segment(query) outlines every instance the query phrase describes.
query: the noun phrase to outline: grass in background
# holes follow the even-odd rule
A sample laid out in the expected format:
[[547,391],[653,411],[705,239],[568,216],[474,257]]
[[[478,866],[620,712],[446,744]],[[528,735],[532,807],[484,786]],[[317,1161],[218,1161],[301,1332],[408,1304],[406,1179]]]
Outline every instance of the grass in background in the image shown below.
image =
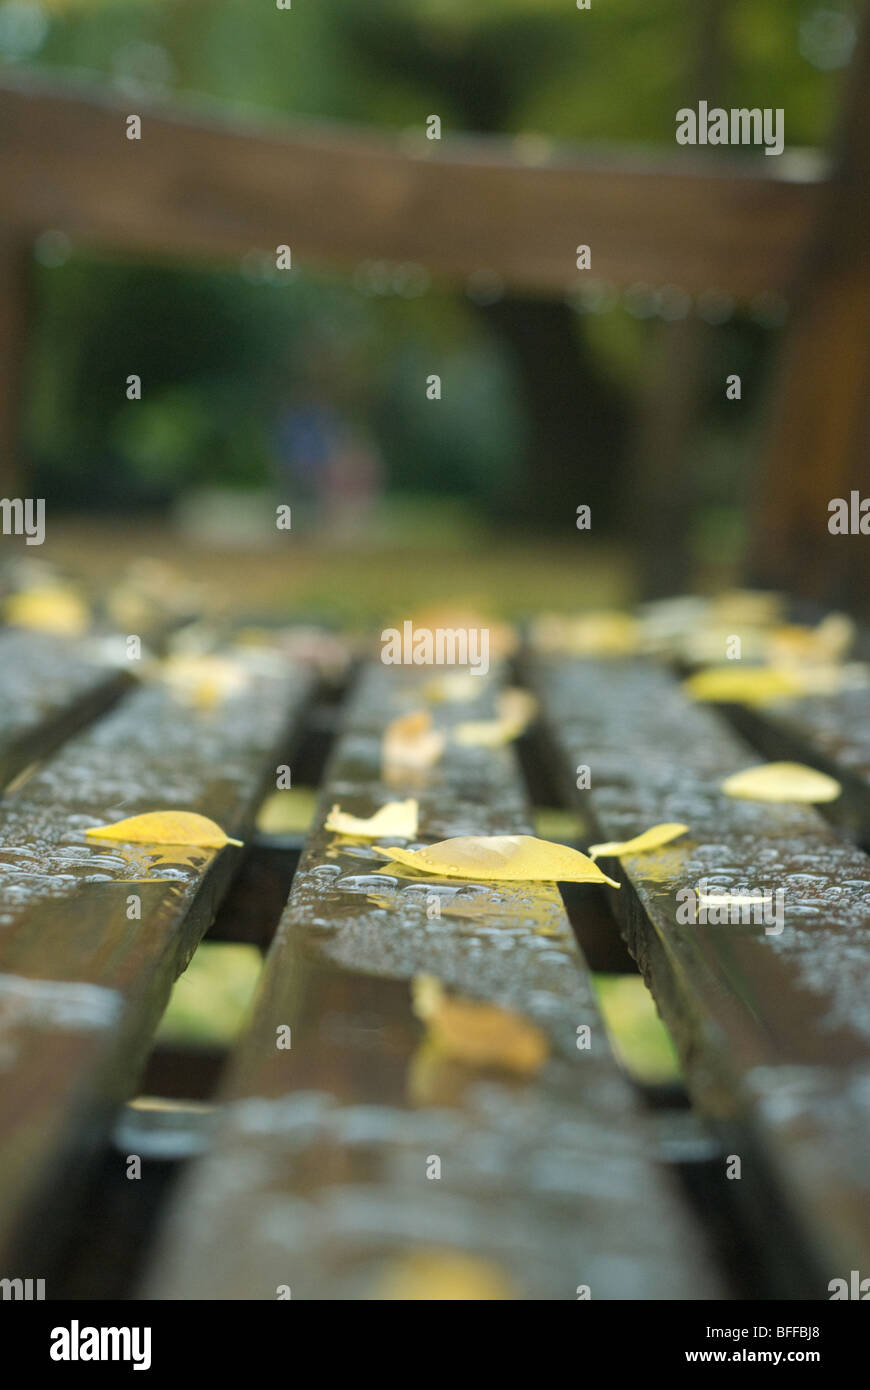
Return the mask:
[[155,1043],[186,1047],[229,1048],[235,1043],[242,1030],[260,975],[262,960],[259,950],[252,945],[206,941],[199,946],[187,969],[176,982],[155,1038]]

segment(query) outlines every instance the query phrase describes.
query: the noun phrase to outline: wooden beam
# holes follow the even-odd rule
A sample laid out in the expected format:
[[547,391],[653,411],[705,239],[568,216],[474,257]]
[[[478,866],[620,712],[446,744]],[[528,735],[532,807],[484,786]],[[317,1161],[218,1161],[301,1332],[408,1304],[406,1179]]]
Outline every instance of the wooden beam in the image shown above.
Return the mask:
[[[387,138],[340,127],[309,125],[267,129],[214,114],[201,104],[166,111],[99,93],[87,86],[16,73],[0,81],[0,213],[27,233],[58,225],[77,241],[116,251],[180,258],[238,259],[253,250],[290,244],[296,265],[333,265],[348,268],[365,259],[418,263],[452,281],[486,269],[520,290],[559,295],[589,281],[575,266],[575,246],[590,244],[594,277],[620,283],[676,284],[692,292],[715,289],[749,297],[790,283],[815,222],[821,184],[811,176],[793,182],[777,176],[777,161],[760,158],[755,164],[700,159],[675,150],[671,156],[563,153],[555,148],[545,162],[529,165],[511,139],[445,139],[443,144]],[[126,140],[125,119],[133,107],[142,118],[142,141]]]

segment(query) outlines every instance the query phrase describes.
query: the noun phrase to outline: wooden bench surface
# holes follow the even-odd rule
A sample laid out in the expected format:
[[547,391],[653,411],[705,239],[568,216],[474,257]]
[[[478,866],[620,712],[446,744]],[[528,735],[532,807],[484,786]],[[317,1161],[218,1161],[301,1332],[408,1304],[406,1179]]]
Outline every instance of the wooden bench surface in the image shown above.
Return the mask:
[[767,706],[730,708],[728,717],[770,757],[798,761],[810,764],[835,777],[843,787],[843,797],[825,811],[866,844],[870,835],[870,689],[853,688],[827,696],[815,696],[779,702]]
[[[394,797],[419,795],[421,839],[434,840],[460,834],[529,833],[529,813],[514,750],[448,745],[443,761],[417,782],[387,788],[381,781],[381,740],[388,720],[419,702],[419,681],[395,668],[368,668],[329,768],[314,832],[309,839],[267,963],[250,1025],[222,1095],[222,1114],[211,1151],[185,1177],[147,1288],[151,1297],[273,1299],[281,1285],[302,1299],[382,1297],[421,1260],[431,1279],[445,1250],[477,1260],[508,1297],[574,1299],[584,1283],[594,1298],[695,1298],[714,1294],[718,1286],[666,1176],[651,1160],[651,1134],[608,1047],[588,974],[555,885],[488,883],[390,873],[365,844],[325,833],[322,819],[334,801],[359,815]],[[427,1058],[422,1025],[413,1014],[410,981],[422,972],[438,976],[453,992],[519,1011],[545,1031],[552,1055],[536,1078],[525,1078]],[[441,709],[446,720],[479,716],[462,704]],[[577,1050],[577,1027],[591,1026],[592,1048]],[[280,1026],[293,1030],[290,1051],[275,1045]],[[439,896],[442,916],[429,920],[427,896]],[[441,1179],[426,1178],[431,1157],[441,1158]]]
[[[277,674],[259,674],[248,690],[205,713],[178,702],[163,683],[136,688],[89,730],[78,734],[0,803],[0,1265],[15,1268],[15,1256],[39,1261],[73,1199],[77,1176],[102,1143],[114,1109],[127,1095],[176,977],[186,965],[238,863],[241,852],[136,846],[87,839],[85,829],[147,811],[178,808],[210,816],[231,836],[246,837],[266,784],[272,785],[293,726],[311,690],[311,676],[289,664]],[[59,704],[76,681],[69,673],[54,686]],[[141,901],[141,919],[127,917],[132,893]]]
[[[680,1050],[696,1105],[720,1123],[732,1152],[744,1155],[743,1190],[757,1198],[754,1210],[760,1223],[765,1206],[763,1184],[774,1182],[807,1269],[804,1296],[825,1297],[828,1280],[870,1263],[870,1176],[866,1164],[870,1108],[870,858],[841,838],[813,807],[735,800],[718,789],[725,776],[762,760],[711,709],[690,703],[670,674],[639,661],[569,660],[536,657],[530,667],[555,768],[576,804],[590,820],[590,840],[626,839],[660,822],[686,822],[689,834],[654,853],[602,863],[624,888],[607,891],[628,941]],[[783,894],[784,928],[780,935],[754,924],[680,923],[676,892],[694,888],[704,879],[715,894],[760,891]],[[591,787],[577,791],[575,770],[582,764],[591,769]],[[770,1243],[785,1243],[785,1226],[774,1221]]]
[[45,757],[58,743],[112,703],[131,681],[130,674],[115,666],[102,664],[83,654],[79,643],[69,639],[17,628],[0,628],[0,787],[8,785],[32,760]]

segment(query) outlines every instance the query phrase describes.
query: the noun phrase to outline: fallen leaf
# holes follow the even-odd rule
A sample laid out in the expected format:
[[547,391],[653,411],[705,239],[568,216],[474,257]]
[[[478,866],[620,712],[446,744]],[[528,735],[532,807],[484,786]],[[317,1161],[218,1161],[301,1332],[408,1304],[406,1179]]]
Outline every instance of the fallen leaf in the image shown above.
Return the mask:
[[372,1298],[378,1301],[513,1301],[517,1296],[505,1273],[490,1261],[458,1251],[433,1248],[417,1250],[394,1257],[385,1267]]
[[407,800],[387,803],[368,818],[360,818],[341,812],[339,804],[333,805],[324,825],[325,830],[344,835],[372,838],[383,836],[411,839],[417,835],[418,825],[418,801],[412,798]]
[[637,620],[630,615],[616,611],[601,610],[589,612],[573,617],[556,614],[546,615],[536,621],[533,630],[533,644],[542,650],[577,656],[600,657],[620,657],[633,654],[639,649],[641,630]]
[[537,713],[537,701],[533,695],[519,688],[511,688],[501,693],[497,701],[497,716],[494,720],[464,721],[457,726],[454,735],[457,742],[466,746],[476,745],[490,747],[500,746],[520,736]]
[[251,684],[251,675],[239,662],[225,656],[184,654],[170,656],[162,664],[160,671],[161,678],[168,685],[174,696],[182,702],[202,710],[210,710],[232,697],[243,692]]
[[446,673],[426,683],[424,690],[425,698],[433,703],[455,703],[471,701],[479,697],[485,680],[467,671],[446,672]]
[[588,854],[593,861],[602,856],[620,857],[624,855],[639,854],[659,848],[685,833],[689,827],[679,823],[662,823],[628,840],[601,843],[589,847]]
[[837,664],[843,661],[854,643],[856,630],[853,621],[844,614],[831,613],[815,628],[794,624],[777,626],[768,635],[768,661],[775,666],[792,666]]
[[616,888],[620,885],[607,876],[587,856],[572,848],[526,835],[507,836],[473,836],[452,838],[415,851],[377,846],[373,849],[388,859],[421,872],[476,880],[605,882]]
[[241,845],[241,840],[229,838],[214,821],[197,813],[172,811],[158,811],[130,817],[112,824],[90,828],[85,833],[89,837],[135,843],[184,845],[193,845],[203,848],[219,848],[228,844]]
[[799,672],[788,669],[762,666],[743,667],[736,663],[726,666],[714,666],[695,673],[683,682],[683,688],[694,700],[727,703],[739,703],[751,705],[761,705],[784,699],[795,698],[805,693],[806,687]]
[[840,796],[842,789],[836,779],[805,765],[789,762],[773,762],[748,768],[729,777],[721,785],[721,790],[730,797],[772,802],[816,803],[833,801]]
[[80,636],[90,627],[90,613],[87,604],[73,589],[60,586],[26,590],[10,595],[3,604],[3,616],[9,625],[67,636]]
[[447,735],[441,730],[433,727],[431,714],[427,711],[418,711],[398,718],[388,725],[384,734],[382,752],[384,775],[388,781],[393,774],[406,770],[419,771],[432,765],[442,757]]
[[478,1067],[496,1067],[526,1076],[536,1073],[549,1056],[549,1045],[546,1036],[539,1027],[517,1013],[489,1003],[447,995],[440,980],[433,976],[423,975],[413,981],[414,1012],[425,1022],[430,1039],[444,1057]]

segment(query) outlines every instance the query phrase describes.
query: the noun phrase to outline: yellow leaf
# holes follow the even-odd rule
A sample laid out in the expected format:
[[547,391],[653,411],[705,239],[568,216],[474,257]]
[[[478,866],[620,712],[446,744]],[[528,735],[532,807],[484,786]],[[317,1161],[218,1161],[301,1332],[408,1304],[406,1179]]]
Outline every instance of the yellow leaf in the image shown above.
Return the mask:
[[545,1034],[536,1025],[515,1012],[488,1003],[445,995],[441,980],[425,975],[416,978],[413,987],[415,1013],[425,1022],[430,1039],[443,1056],[477,1067],[496,1067],[526,1076],[537,1072],[549,1056],[549,1045]]
[[831,613],[815,628],[793,624],[780,626],[772,630],[768,639],[768,659],[773,665],[790,666],[838,664],[844,660],[855,640],[855,624],[844,614]]
[[731,797],[772,802],[789,802],[812,803],[834,801],[841,793],[842,787],[834,778],[802,764],[789,762],[774,762],[748,768],[729,777],[721,784],[721,790]]
[[325,822],[325,829],[335,833],[366,838],[385,836],[412,839],[418,834],[418,801],[412,798],[407,800],[387,803],[368,818],[359,818],[341,811],[338,804],[333,806]]
[[170,688],[177,699],[198,709],[209,710],[245,690],[251,682],[251,675],[240,663],[229,658],[211,655],[180,654],[171,656],[163,662],[160,673],[163,680]]
[[192,845],[204,848],[220,848],[227,844],[242,845],[242,840],[228,838],[224,831],[212,820],[196,813],[173,811],[160,811],[130,817],[109,825],[90,828],[85,833],[90,837],[134,843],[184,845]]
[[602,856],[620,857],[624,855],[639,854],[658,848],[670,842],[688,830],[688,825],[677,823],[662,823],[626,841],[607,842],[590,846],[588,852],[590,858],[594,860]]
[[743,703],[751,705],[761,705],[778,700],[797,697],[805,693],[805,685],[798,672],[781,668],[765,667],[742,667],[737,663],[726,666],[710,667],[694,674],[683,682],[683,688],[694,700],[728,703]]
[[431,703],[454,703],[471,701],[479,696],[484,684],[484,679],[467,671],[448,672],[428,682],[424,688],[424,695]]
[[443,752],[446,740],[444,732],[433,727],[431,714],[427,711],[418,711],[398,718],[390,723],[384,733],[383,746],[383,760],[385,775],[389,781],[390,774],[404,770],[416,771],[430,766],[439,760]]
[[458,743],[467,746],[475,745],[495,747],[511,741],[522,734],[537,712],[537,702],[534,696],[525,690],[512,688],[502,692],[497,701],[497,716],[495,720],[465,721],[457,726],[454,737]]
[[510,1301],[518,1297],[507,1277],[498,1266],[487,1260],[449,1249],[426,1248],[394,1257],[383,1271],[373,1298],[378,1301]]
[[472,880],[605,882],[616,888],[620,885],[605,875],[591,859],[574,849],[526,835],[463,837],[452,838],[415,851],[377,846],[376,851],[393,861],[421,872]]
[[90,613],[87,605],[73,589],[59,585],[22,591],[8,596],[3,606],[3,616],[9,625],[67,636],[80,636],[90,627]]
[[633,654],[639,649],[641,630],[637,620],[630,615],[616,611],[601,610],[588,612],[575,617],[557,614],[550,614],[538,619],[533,628],[533,643],[542,650],[558,652],[570,655],[594,657],[621,657]]

